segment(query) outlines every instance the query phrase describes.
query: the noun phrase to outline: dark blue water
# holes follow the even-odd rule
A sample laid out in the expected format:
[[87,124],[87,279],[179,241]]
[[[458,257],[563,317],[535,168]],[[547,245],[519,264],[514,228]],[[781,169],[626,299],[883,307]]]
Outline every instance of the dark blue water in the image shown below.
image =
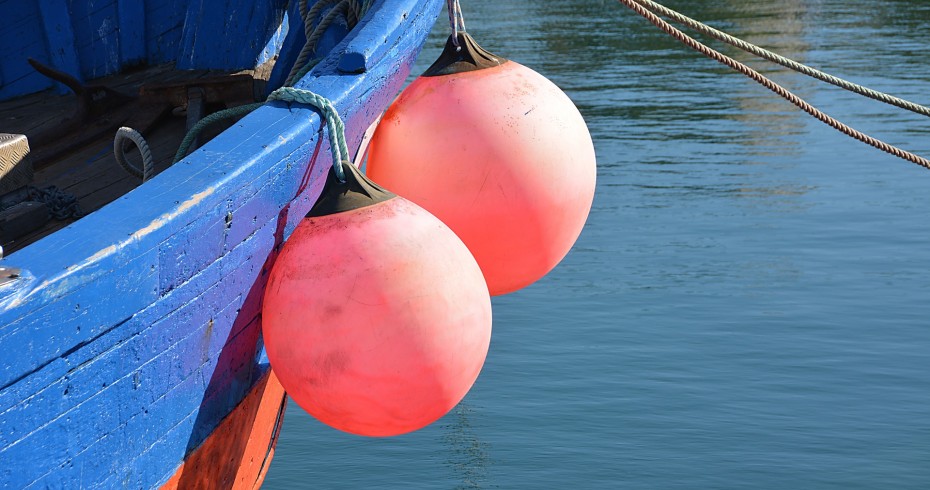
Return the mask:
[[[416,434],[385,440],[363,439],[330,430],[291,404],[265,488],[603,488],[658,489],[693,488],[930,489],[930,172],[841,136],[744,78],[681,46],[614,1],[580,0],[552,2],[463,0],[468,28],[485,47],[536,69],[563,87],[583,112],[597,146],[599,172],[597,194],[589,221],[573,251],[553,273],[528,289],[494,300],[494,334],[485,369],[467,398],[445,418]],[[776,0],[766,1],[671,1],[670,6],[804,62],[925,104],[930,102],[930,64],[927,57],[930,4],[924,0]],[[930,120],[864,99],[764,63],[751,63],[812,103],[858,128],[925,155],[930,154]],[[429,65],[447,35],[445,23],[438,25],[417,71]]]

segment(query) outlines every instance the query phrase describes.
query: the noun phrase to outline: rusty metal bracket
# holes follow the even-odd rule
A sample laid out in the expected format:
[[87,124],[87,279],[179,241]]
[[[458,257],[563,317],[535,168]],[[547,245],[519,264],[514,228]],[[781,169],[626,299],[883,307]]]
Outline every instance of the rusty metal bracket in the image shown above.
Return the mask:
[[191,88],[199,88],[202,94],[200,97],[205,104],[217,104],[221,103],[227,106],[232,106],[255,102],[253,87],[255,80],[252,75],[244,73],[224,76],[207,77],[185,80],[179,82],[158,84],[148,84],[141,87],[139,93],[140,97],[154,104],[167,104],[173,107],[188,107]]

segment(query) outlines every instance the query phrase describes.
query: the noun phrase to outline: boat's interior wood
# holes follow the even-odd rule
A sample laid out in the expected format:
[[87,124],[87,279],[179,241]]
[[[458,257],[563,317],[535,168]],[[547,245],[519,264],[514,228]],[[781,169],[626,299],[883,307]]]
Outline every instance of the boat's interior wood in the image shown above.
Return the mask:
[[0,100],[36,92],[54,86],[53,82],[37,73],[27,63],[28,57],[84,80],[96,79],[144,64],[154,65],[175,61],[180,69],[210,68],[229,70],[246,69],[265,62],[276,54],[287,30],[280,28],[288,0],[270,0],[259,2],[250,0],[65,0],[20,1],[0,1],[0,73]]
[[[43,189],[54,186],[61,191],[75,196],[84,214],[95,211],[141,184],[141,180],[131,175],[119,166],[113,154],[114,130],[105,132],[62,156],[36,163],[33,187]],[[26,134],[30,139],[31,150],[37,154],[43,150],[32,143],[36,136],[60,125],[74,114],[77,103],[74,94],[61,95],[52,90],[0,102],[0,132],[19,134]],[[254,92],[247,100],[230,100],[229,106],[250,102],[260,96],[270,71],[270,64],[257,69],[231,73],[212,70],[175,70],[172,65],[161,65],[105,78],[92,82],[128,95],[137,95],[142,87],[161,87],[170,84],[198,85],[198,81],[212,82],[233,76],[250,75],[254,81]],[[143,133],[151,149],[156,174],[169,167],[180,143],[187,131],[185,107],[166,107],[162,116]],[[0,243],[7,254],[17,250],[70,224],[74,219],[52,219],[41,228],[15,240]],[[126,152],[128,160],[139,168],[143,167],[138,149],[132,146]],[[229,124],[218,124],[203,134],[202,142],[216,135]],[[214,103],[207,106],[208,112],[224,108],[225,104]]]

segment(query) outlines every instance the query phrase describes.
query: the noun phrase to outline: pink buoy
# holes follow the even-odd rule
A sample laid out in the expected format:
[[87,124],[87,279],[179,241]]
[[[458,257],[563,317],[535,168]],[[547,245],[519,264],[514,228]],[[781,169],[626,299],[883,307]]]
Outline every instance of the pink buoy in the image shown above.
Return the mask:
[[496,57],[480,48],[468,34],[459,33],[460,51],[451,38],[441,58],[422,76],[416,79],[387,110],[372,139],[366,173],[371,179],[425,208],[446,223],[465,242],[480,266],[493,296],[508,293],[533,283],[557,265],[573,246],[587,219],[595,191],[596,165],[593,143],[582,116],[568,97],[554,84],[536,72],[517,63]]
[[463,398],[477,378],[486,357],[491,333],[491,310],[489,294],[480,270],[466,247],[446,225],[416,205],[379,188],[346,163],[346,183],[340,183],[332,171],[321,199],[288,239],[270,274],[264,298],[262,321],[264,340],[272,367],[289,396],[316,419],[339,430],[366,436],[392,436],[420,429],[443,416]]

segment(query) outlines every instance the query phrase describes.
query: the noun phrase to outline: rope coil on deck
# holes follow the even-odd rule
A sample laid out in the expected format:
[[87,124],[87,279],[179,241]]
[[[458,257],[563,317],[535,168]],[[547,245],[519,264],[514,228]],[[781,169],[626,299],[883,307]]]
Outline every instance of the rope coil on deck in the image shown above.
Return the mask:
[[53,185],[43,188],[38,188],[31,186],[27,186],[26,191],[26,200],[40,202],[46,205],[52,217],[58,220],[77,219],[85,216],[79,204],[77,197],[70,193],[63,191]]
[[[120,127],[117,132],[114,138],[114,156],[119,165],[130,174],[138,178],[141,178],[143,182],[147,181],[154,173],[154,161],[149,146],[141,133],[131,128],[125,127]],[[125,156],[126,144],[131,142],[139,149],[143,162],[143,167],[141,170],[130,162]]]
[[783,87],[748,66],[701,43],[668,23],[643,6],[646,2],[659,6],[649,0],[617,0],[622,4],[644,17],[660,29],[689,47],[720,63],[728,66],[752,79],[790,102],[822,122],[847,135],[888,153],[926,168],[930,170],[930,160],[894,146],[872,137],[845,124],[826,114]]

